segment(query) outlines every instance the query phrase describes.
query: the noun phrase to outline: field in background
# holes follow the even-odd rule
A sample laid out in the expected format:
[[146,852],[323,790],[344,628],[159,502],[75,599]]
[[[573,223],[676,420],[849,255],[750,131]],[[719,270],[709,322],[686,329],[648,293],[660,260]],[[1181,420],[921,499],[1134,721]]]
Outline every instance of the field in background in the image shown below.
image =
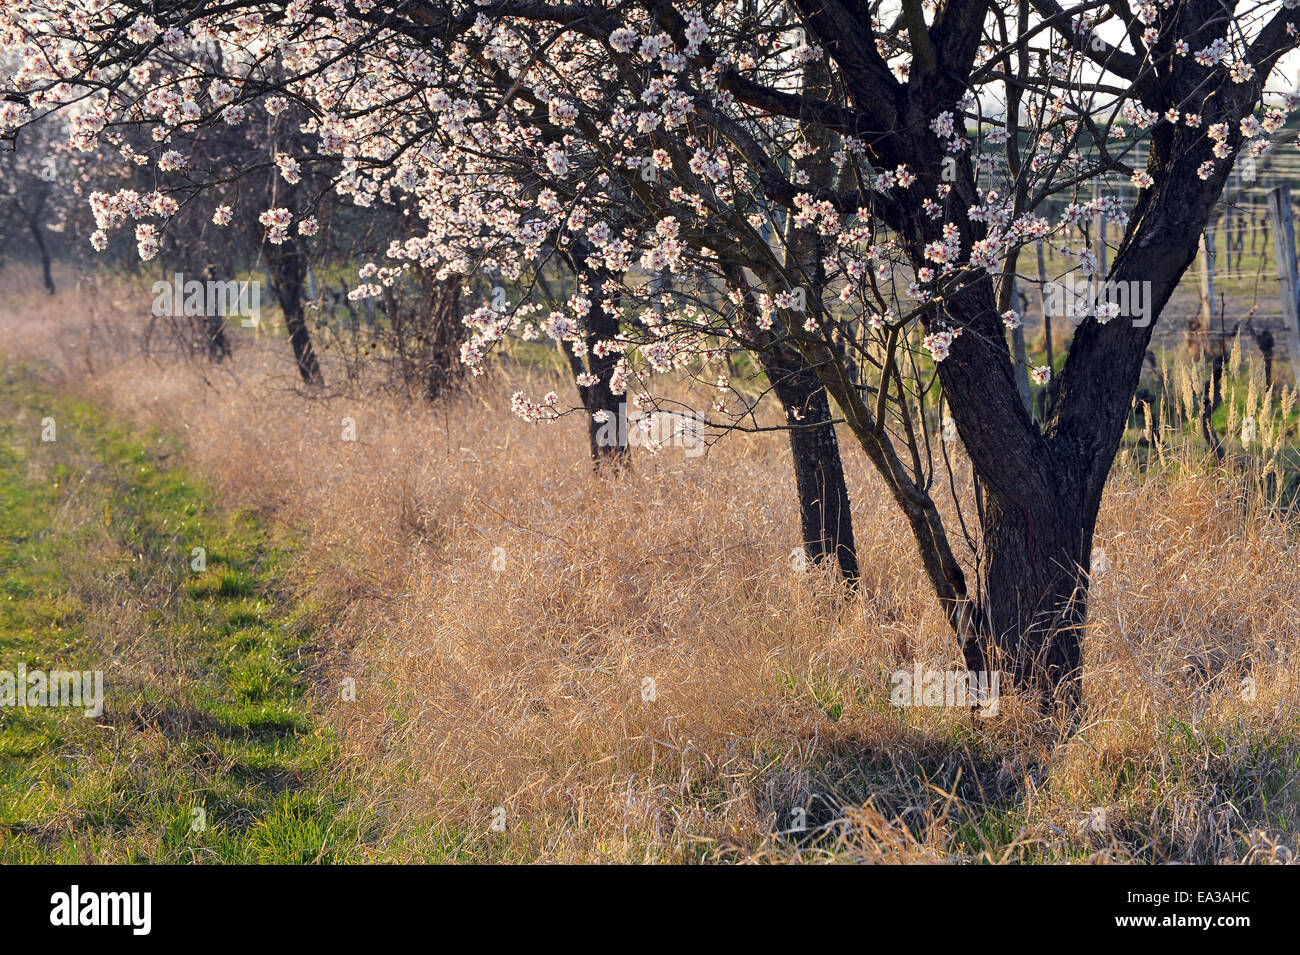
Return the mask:
[[[293,534],[294,547],[281,566],[283,593],[316,609],[313,666],[303,671],[313,728],[331,740],[327,775],[360,857],[402,860],[701,861],[1289,861],[1298,850],[1300,764],[1297,521],[1277,510],[1249,470],[1216,469],[1191,441],[1112,477],[1096,538],[1110,566],[1096,574],[1085,657],[1086,725],[1066,742],[1024,702],[1006,694],[992,719],[949,708],[896,708],[888,702],[895,669],[958,669],[959,654],[909,547],[907,527],[845,435],[843,439],[864,587],[845,600],[832,580],[792,569],[799,528],[787,449],[782,435],[731,435],[698,459],[669,448],[616,480],[591,473],[582,421],[530,426],[508,413],[509,390],[572,390],[543,369],[515,370],[432,407],[384,398],[304,397],[282,340],[242,338],[234,361],[221,368],[132,353],[147,298],[89,287],[48,298],[25,272],[0,272],[0,355],[41,363],[48,387],[94,404],[104,416],[174,437],[184,466],[212,487],[221,505]],[[145,669],[173,652],[158,641],[135,641],[119,651]],[[164,754],[191,741],[185,732],[156,741]],[[2,777],[6,791],[27,783],[22,774]],[[52,739],[56,760],[77,742]],[[10,441],[31,441],[25,417]],[[115,847],[87,840],[108,858]]]

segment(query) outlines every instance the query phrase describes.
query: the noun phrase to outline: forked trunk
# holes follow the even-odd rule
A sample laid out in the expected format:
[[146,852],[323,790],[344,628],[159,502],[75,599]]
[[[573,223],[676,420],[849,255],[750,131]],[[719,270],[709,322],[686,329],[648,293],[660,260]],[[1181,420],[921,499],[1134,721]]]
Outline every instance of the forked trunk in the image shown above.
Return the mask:
[[[1154,324],[1195,255],[1198,243],[1231,166],[1224,164],[1205,180],[1195,172],[1201,157],[1180,148],[1166,132],[1157,131],[1148,168],[1165,173],[1163,185],[1143,191],[1106,280],[1133,288],[1140,282],[1149,310],[1144,314],[1122,314],[1103,325],[1090,317],[1077,327],[1059,383],[1059,398],[1041,432],[1029,421],[1017,399],[989,282],[954,295],[948,304],[964,332],[939,372],[975,471],[984,506],[982,516],[984,564],[969,616],[952,613],[971,669],[1007,669],[1018,686],[1035,689],[1044,700],[1076,705],[1082,697],[1081,661],[1093,532],[1105,484],[1123,435]],[[1213,118],[1235,121],[1239,105],[1224,103]]]

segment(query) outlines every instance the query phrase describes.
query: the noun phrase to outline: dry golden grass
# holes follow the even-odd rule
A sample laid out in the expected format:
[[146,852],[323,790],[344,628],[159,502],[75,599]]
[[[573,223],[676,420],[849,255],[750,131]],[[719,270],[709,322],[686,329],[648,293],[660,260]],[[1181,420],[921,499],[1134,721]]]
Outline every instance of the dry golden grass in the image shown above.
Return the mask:
[[[1297,629],[1300,607],[1296,520],[1247,497],[1248,480],[1183,457],[1143,474],[1116,471],[1096,535],[1111,564],[1094,582],[1086,660],[1087,719],[1068,741],[1005,690],[1000,714],[987,720],[953,708],[892,708],[890,674],[897,668],[957,669],[960,656],[914,558],[906,525],[845,437],[863,582],[861,594],[845,601],[832,580],[790,569],[799,529],[786,446],[780,435],[731,435],[702,458],[639,454],[631,474],[615,479],[591,474],[581,422],[528,426],[507,411],[511,385],[539,392],[550,383],[494,382],[431,408],[383,398],[307,398],[296,389],[285,343],[265,335],[223,369],[140,357],[130,345],[148,297],[87,287],[47,299],[23,272],[1,273],[0,354],[44,360],[62,387],[90,395],[123,416],[184,435],[190,460],[232,506],[255,508],[302,534],[296,586],[322,612],[321,718],[338,729],[357,804],[371,814],[375,852],[384,858],[582,861],[984,861],[1067,860],[1288,861],[1300,823]],[[802,807],[811,832],[784,836]],[[356,679],[356,701],[339,698],[344,677]],[[355,419],[357,441],[341,441],[345,418]],[[505,832],[490,830],[496,808],[504,810]]]

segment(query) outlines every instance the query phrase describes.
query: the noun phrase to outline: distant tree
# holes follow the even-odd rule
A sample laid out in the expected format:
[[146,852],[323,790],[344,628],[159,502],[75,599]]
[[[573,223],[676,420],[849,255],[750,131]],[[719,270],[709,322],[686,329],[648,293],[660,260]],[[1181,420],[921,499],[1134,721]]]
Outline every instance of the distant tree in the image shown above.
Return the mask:
[[61,185],[60,150],[66,148],[63,142],[64,132],[53,122],[25,129],[20,142],[15,141],[8,150],[0,151],[0,261],[6,251],[27,245],[39,259],[44,287],[51,296],[56,292],[52,269],[51,227],[61,228],[61,217],[66,214],[70,195]]

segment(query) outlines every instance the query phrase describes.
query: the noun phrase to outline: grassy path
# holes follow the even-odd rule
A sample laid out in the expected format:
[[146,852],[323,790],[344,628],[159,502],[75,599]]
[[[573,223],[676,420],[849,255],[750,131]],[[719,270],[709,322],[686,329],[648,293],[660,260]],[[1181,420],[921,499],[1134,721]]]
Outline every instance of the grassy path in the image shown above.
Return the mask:
[[[222,513],[201,486],[175,466],[175,447],[118,429],[94,408],[44,390],[25,371],[0,365],[0,862],[343,862],[360,855],[361,831],[329,779],[334,748],[329,733],[313,718],[308,691],[313,655],[311,613],[290,603],[276,585],[290,555],[251,515]],[[103,713],[88,718],[79,707],[20,706],[3,692],[6,674],[16,688],[21,665],[29,671],[103,671]]]

